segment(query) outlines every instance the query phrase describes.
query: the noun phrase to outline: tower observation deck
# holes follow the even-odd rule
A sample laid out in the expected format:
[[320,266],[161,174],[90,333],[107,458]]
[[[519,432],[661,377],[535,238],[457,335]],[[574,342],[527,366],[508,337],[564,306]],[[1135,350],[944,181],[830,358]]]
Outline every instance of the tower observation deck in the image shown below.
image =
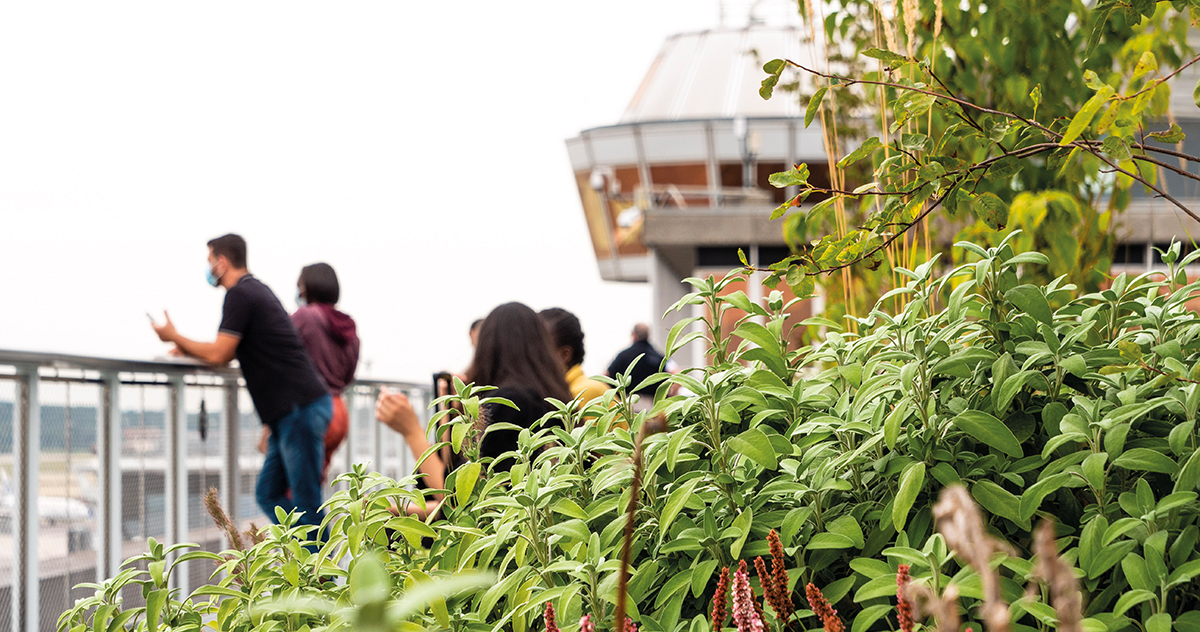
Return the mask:
[[[806,31],[798,26],[753,26],[678,34],[667,39],[620,120],[612,125],[585,130],[566,143],[601,275],[606,280],[651,283],[655,319],[690,289],[681,280],[699,274],[723,274],[738,265],[737,250],[742,249],[753,264],[768,265],[789,255],[780,223],[768,220],[772,210],[796,192],[770,186],[766,178],[799,162],[809,163],[814,174],[825,173],[826,156],[819,122],[805,130],[801,106],[794,94],[780,92],[770,101],[759,96],[763,62],[774,58],[807,59]],[[653,335],[660,344],[672,322],[666,321]],[[800,76],[785,74],[780,84],[802,80]],[[762,289],[749,287],[746,294],[754,298]]]

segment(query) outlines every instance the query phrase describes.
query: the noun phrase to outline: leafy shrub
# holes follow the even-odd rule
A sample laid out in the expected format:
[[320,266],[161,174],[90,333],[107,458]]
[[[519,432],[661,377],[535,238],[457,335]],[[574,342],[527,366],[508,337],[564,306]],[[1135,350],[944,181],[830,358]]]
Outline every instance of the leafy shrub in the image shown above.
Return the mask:
[[[910,281],[881,300],[906,303],[894,317],[878,310],[843,327],[819,318],[793,323],[778,292],[758,306],[723,280],[689,280],[697,289],[676,307],[705,306],[710,320],[686,319],[671,331],[667,354],[691,342],[708,346],[713,364],[681,374],[653,376],[660,393],[652,414],[665,416],[670,430],[646,437],[627,589],[630,616],[644,632],[709,632],[710,602],[722,570],[770,553],[766,536],[774,528],[783,545],[791,600],[802,609],[805,584],[818,586],[854,632],[889,629],[900,564],[909,566],[913,584],[939,595],[956,592],[973,618],[985,584],[933,529],[935,491],[961,484],[990,515],[986,529],[1014,552],[993,559],[1016,632],[1058,627],[1046,595],[1023,593],[1036,569],[1030,558],[1035,517],[1054,518],[1059,552],[1075,568],[1084,592],[1086,632],[1200,630],[1199,502],[1200,456],[1196,425],[1200,389],[1200,319],[1184,305],[1200,288],[1180,272],[1200,256],[1169,252],[1170,273],[1116,278],[1109,289],[1079,297],[1060,278],[1042,287],[1018,283],[1018,269],[1047,263],[1040,253],[1016,254],[1003,242],[990,250],[959,243],[972,260],[939,277],[936,260],[904,273]],[[525,632],[541,626],[545,602],[552,602],[562,629],[573,632],[584,613],[600,628],[610,630],[619,586],[624,510],[630,503],[635,433],[647,417],[613,394],[581,411],[564,402],[533,429],[523,430],[510,472],[494,472],[470,445],[486,390],[465,385],[454,398],[464,413],[449,422],[451,442],[476,458],[447,477],[446,490],[413,491],[411,477],[396,482],[357,467],[327,504],[329,537],[316,555],[305,550],[302,527],[267,527],[263,541],[223,563],[228,575],[217,588],[200,588],[160,619],[180,628],[215,614],[219,630],[345,628],[374,611],[361,625]],[[418,501],[438,491],[446,493],[439,515],[424,521],[391,514],[394,500]],[[496,578],[479,591],[426,584],[482,570]],[[62,628],[90,625],[89,613],[115,604],[99,595],[63,617]],[[827,328],[823,343],[789,351],[790,330],[797,326]],[[397,606],[419,586],[431,601],[420,610]],[[730,309],[746,313],[731,332],[720,327]],[[618,392],[637,388],[620,376]],[[674,384],[688,393],[667,397]]]

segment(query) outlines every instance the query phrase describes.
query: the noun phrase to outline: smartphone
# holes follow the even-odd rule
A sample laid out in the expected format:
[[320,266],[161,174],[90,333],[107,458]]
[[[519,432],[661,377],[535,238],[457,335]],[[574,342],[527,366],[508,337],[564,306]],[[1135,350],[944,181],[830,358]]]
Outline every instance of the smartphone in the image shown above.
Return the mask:
[[[438,372],[433,374],[433,389],[434,397],[437,398],[453,392],[453,376],[450,372]],[[444,408],[444,404],[439,404],[435,410],[440,410]]]

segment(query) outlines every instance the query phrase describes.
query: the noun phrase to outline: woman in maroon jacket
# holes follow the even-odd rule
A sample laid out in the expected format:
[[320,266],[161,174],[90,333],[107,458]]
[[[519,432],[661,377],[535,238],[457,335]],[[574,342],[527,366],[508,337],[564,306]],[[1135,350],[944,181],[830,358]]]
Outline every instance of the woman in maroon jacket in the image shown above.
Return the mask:
[[[333,415],[325,435],[323,479],[327,472],[333,454],[344,440],[348,431],[349,420],[348,411],[342,393],[353,381],[359,357],[360,342],[357,336],[355,323],[352,317],[334,308],[340,297],[340,286],[334,269],[326,263],[316,263],[303,268],[298,280],[296,301],[299,307],[291,318],[319,374],[333,398]],[[264,446],[267,435],[264,430]]]

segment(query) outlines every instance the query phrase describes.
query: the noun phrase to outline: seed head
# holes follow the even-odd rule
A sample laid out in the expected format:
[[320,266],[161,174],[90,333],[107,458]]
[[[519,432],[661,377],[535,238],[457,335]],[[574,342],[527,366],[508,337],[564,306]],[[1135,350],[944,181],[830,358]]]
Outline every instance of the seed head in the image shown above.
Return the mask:
[[906,591],[907,585],[911,582],[911,578],[908,565],[901,564],[898,569],[897,578],[897,616],[900,628],[902,632],[913,632],[914,626],[913,606],[906,595]]
[[845,632],[845,627],[837,612],[814,584],[808,583],[806,587],[806,594],[812,611],[821,618],[825,632]]
[[722,569],[713,598],[711,609],[711,626],[712,632],[719,632],[724,626],[727,616],[727,607],[729,583],[730,579],[728,567]]

